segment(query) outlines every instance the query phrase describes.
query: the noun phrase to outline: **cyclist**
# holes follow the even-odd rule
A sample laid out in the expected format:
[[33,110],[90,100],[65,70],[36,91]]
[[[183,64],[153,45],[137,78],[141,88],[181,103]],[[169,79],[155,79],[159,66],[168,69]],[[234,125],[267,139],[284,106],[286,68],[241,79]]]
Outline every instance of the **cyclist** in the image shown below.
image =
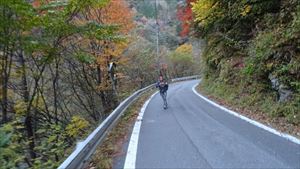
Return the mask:
[[156,88],[159,88],[160,94],[162,98],[164,103],[163,108],[166,109],[167,109],[168,106],[167,101],[167,97],[168,83],[164,80],[162,74],[161,76],[160,74],[159,79],[156,85]]

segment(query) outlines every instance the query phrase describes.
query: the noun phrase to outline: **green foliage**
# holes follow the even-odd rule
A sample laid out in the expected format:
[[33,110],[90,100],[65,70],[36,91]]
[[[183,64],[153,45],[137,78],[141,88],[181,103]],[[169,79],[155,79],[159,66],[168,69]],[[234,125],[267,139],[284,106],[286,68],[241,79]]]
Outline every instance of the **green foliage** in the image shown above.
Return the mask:
[[188,44],[184,44],[180,46],[175,50],[176,51],[170,53],[167,57],[169,66],[169,72],[170,72],[172,77],[180,77],[192,75],[196,72],[196,63],[193,57],[192,52],[192,45]]
[[95,63],[95,59],[96,61],[95,57],[89,54],[83,53],[78,53],[78,54],[74,56],[81,62],[89,64]]
[[288,24],[268,29],[264,31],[259,32],[258,34],[252,42],[248,50],[249,57],[247,65],[245,69],[246,74],[252,75],[263,78],[271,74],[279,78],[280,82],[290,87],[296,91],[300,90],[298,85],[300,78],[296,75],[300,70],[299,64],[300,62],[299,57],[299,52],[297,52],[297,43],[295,40],[300,38],[299,34],[300,32],[299,26],[297,26],[300,14],[299,13],[299,7],[296,14],[293,17],[292,22]]
[[41,127],[36,133],[37,134],[41,137],[43,137],[42,141],[39,144],[39,146],[35,147],[36,152],[39,152],[39,157],[34,160],[33,167],[31,168],[37,168],[35,169],[44,168],[57,168],[61,162],[60,160],[65,157],[65,153],[66,149],[68,146],[66,142],[67,136],[66,131],[59,125],[57,125],[53,124],[53,125]]
[[[201,37],[207,39],[207,46],[202,57],[202,71],[206,79],[211,82],[218,82],[218,88],[223,85],[230,85],[241,86],[249,89],[249,84],[254,91],[249,93],[249,100],[248,104],[257,102],[266,108],[262,111],[267,112],[267,109],[272,110],[272,115],[286,117],[290,122],[299,123],[296,119],[298,119],[299,105],[295,104],[299,99],[300,69],[299,50],[300,28],[300,5],[298,1],[289,0],[285,1],[273,0],[244,0],[240,1],[230,0],[197,0],[193,5],[193,12],[195,16],[196,29]],[[292,95],[287,103],[276,103],[279,93],[278,89],[272,88],[271,76],[275,78],[281,86],[292,91]],[[260,101],[258,96],[263,96],[269,94],[270,100]],[[239,91],[232,91],[237,95],[247,93],[246,91],[241,90]],[[219,91],[211,91],[215,94]]]
[[148,18],[155,18],[156,15],[155,10],[155,4],[151,3],[147,2],[149,1],[142,0],[144,1],[140,1],[137,6],[137,10],[142,14]]
[[118,36],[114,34],[119,30],[120,26],[116,25],[102,25],[98,23],[94,22],[90,22],[85,25],[78,27],[78,31],[82,32],[83,33],[88,37],[91,38],[95,38],[98,40],[107,40],[116,41],[124,40],[124,37]]
[[10,126],[7,125],[1,128],[0,129],[0,161],[1,165],[0,168],[2,169],[7,168],[16,168],[13,158],[14,160],[16,157],[16,153],[10,147],[12,133],[11,132],[11,126]]
[[[1,44],[10,48],[8,49],[15,50],[16,48],[16,44],[18,39],[20,39],[20,35],[19,37],[20,32],[30,30],[36,23],[36,18],[34,15],[34,9],[29,4],[22,0],[17,0],[13,2],[11,1],[1,1],[0,4],[0,10],[2,11],[0,15],[0,30],[1,34],[0,39],[0,44]],[[21,41],[25,44],[28,37],[26,34],[21,37]]]
[[16,127],[18,126],[13,123],[9,123],[0,128],[0,162],[1,164],[0,169],[9,169],[18,168],[18,167],[23,161],[25,157],[25,154],[22,154],[22,145],[21,145],[16,141],[21,139],[19,138],[23,137],[21,136],[16,132]]
[[27,106],[26,102],[22,101],[20,101],[16,103],[14,107],[15,111],[17,115],[17,116],[21,117],[19,116],[24,116],[26,113],[28,104]]
[[270,71],[271,70],[268,70],[270,66],[265,65],[264,63],[266,63],[268,59],[274,55],[275,51],[271,48],[275,40],[276,42],[276,38],[272,32],[265,32],[267,33],[258,35],[252,44],[249,49],[249,54],[250,56],[249,61],[246,68],[245,69],[245,73],[247,73],[251,75],[255,74],[259,76],[260,75],[262,76]]
[[157,77],[157,70],[155,66],[156,61],[157,61],[155,57],[155,46],[149,41],[141,37],[137,37],[130,45],[128,49],[124,54],[126,58],[128,58],[126,65],[122,65],[121,69],[126,73],[128,77],[124,79],[126,84],[129,86],[133,87],[136,89],[144,87],[149,84],[153,83],[153,81],[155,81]]
[[73,13],[82,12],[86,11],[87,9],[91,7],[94,8],[100,8],[105,6],[111,0],[84,0],[86,1],[78,0],[69,0],[65,11],[67,15],[69,15]]
[[284,117],[288,123],[296,124],[296,125],[300,123],[299,100],[299,96],[295,99],[290,102],[282,103],[278,103],[275,98],[277,97],[275,92],[265,91],[265,87],[260,84],[254,83],[250,84],[244,81],[234,86],[232,85],[224,84],[224,82],[220,80],[216,80],[213,78],[207,78],[202,80],[201,86],[201,90],[210,95],[215,96],[225,102],[236,107],[252,111],[253,112],[262,112],[265,114],[275,118]]
[[85,132],[85,131],[89,126],[89,124],[85,119],[78,116],[73,116],[71,121],[66,128],[66,132],[68,136],[76,138],[83,135]]
[[[41,1],[37,6],[33,6],[29,1],[19,0],[0,0],[0,67],[1,71],[0,80],[1,85],[0,99],[2,107],[4,71],[8,74],[6,78],[13,89],[5,89],[9,96],[5,104],[9,109],[7,121],[1,122],[0,133],[0,169],[21,168],[56,168],[68,154],[75,142],[75,138],[81,138],[92,126],[88,121],[90,117],[88,113],[92,112],[98,115],[103,112],[101,106],[90,105],[89,99],[99,103],[100,97],[96,90],[95,68],[91,66],[95,63],[95,53],[91,52],[91,41],[106,40],[110,42],[119,42],[125,39],[121,33],[117,33],[119,26],[100,23],[86,17],[92,9],[99,10],[107,4],[110,0],[97,0]],[[85,117],[73,116],[79,114]],[[83,109],[85,113],[79,112]],[[2,118],[2,108],[0,117]]]

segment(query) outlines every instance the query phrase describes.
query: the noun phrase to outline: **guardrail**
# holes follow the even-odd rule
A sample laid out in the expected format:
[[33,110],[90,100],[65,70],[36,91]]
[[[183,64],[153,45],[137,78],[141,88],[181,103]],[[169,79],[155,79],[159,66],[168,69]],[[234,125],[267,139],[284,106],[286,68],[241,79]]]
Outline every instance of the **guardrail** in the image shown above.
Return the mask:
[[184,77],[172,79],[171,82],[175,82],[189,80],[196,79],[200,78],[200,75],[196,75],[192,76]]
[[[103,140],[110,129],[121,116],[123,113],[131,103],[143,93],[155,86],[154,84],[151,85],[146,87],[135,92],[130,96],[120,103],[118,107],[96,128],[83,142],[77,144],[76,150],[72,152],[72,154],[57,168],[60,169],[76,169],[84,167],[90,157],[95,151],[97,147]],[[197,76],[192,76],[180,78],[172,79],[172,82],[175,82],[195,79],[199,78],[198,74]]]

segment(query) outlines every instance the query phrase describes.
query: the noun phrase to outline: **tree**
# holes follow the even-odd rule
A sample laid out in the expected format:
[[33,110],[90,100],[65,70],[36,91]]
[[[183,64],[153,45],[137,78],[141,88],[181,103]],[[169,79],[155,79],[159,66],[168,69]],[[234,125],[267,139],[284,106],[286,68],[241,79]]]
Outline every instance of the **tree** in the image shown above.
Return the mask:
[[156,52],[155,46],[149,41],[141,37],[135,37],[137,38],[133,40],[133,42],[129,44],[129,48],[128,49],[124,54],[127,59],[126,64],[122,65],[121,70],[122,68],[124,73],[123,75],[124,81],[130,86],[134,86],[134,88],[142,88],[153,83],[156,79],[158,75],[157,74],[156,62],[157,60],[155,52]]
[[177,78],[175,77],[180,77],[194,75],[196,72],[196,66],[197,66],[192,55],[192,45],[188,44],[184,44],[180,46],[175,50],[176,51],[170,53],[167,58],[168,59],[169,67],[169,72],[170,72],[172,77]]
[[102,8],[107,4],[107,0],[96,1],[92,0],[84,1],[75,0],[66,2],[48,1],[36,1],[32,4],[22,0],[14,1],[0,1],[1,15],[0,32],[1,78],[1,124],[12,126],[9,133],[3,133],[9,140],[10,144],[3,144],[5,151],[13,151],[16,157],[0,154],[12,162],[2,168],[18,167],[22,166],[42,168],[47,167],[56,168],[64,155],[64,149],[73,146],[75,139],[67,137],[66,126],[73,123],[72,119],[79,116],[97,125],[99,120],[104,118],[104,108],[95,104],[101,102],[95,81],[95,70],[91,65],[96,63],[88,42],[92,40],[117,39],[115,26],[99,24],[87,19],[83,20],[83,16],[91,9]]
[[101,24],[115,25],[117,34],[121,36],[115,39],[92,40],[90,43],[94,54],[95,53],[96,58],[96,66],[98,74],[98,89],[101,90],[103,102],[105,107],[109,109],[117,104],[116,92],[114,85],[113,79],[110,74],[106,71],[110,62],[118,63],[116,64],[119,65],[123,63],[122,58],[122,53],[126,48],[128,42],[124,39],[133,28],[134,27],[133,18],[133,14],[130,9],[126,1],[122,0],[111,0],[108,5],[103,8],[99,9],[92,9],[86,17],[89,19],[94,20],[98,23]]
[[243,90],[237,91],[236,96],[243,96],[247,95],[252,98],[252,103],[261,102],[265,104],[266,100],[261,100],[262,96],[275,105],[273,111],[267,110],[267,113],[272,112],[272,115],[285,116],[289,121],[299,124],[299,107],[299,76],[294,73],[298,70],[299,60],[299,51],[296,46],[298,45],[299,35],[298,23],[299,19],[299,1],[287,0],[286,1],[274,0],[237,1],[233,0],[196,0],[192,5],[192,10],[195,17],[194,22],[198,35],[207,40],[207,46],[203,55],[202,55],[204,80],[208,80],[208,85],[212,82],[218,81],[222,88],[227,86],[238,86],[237,88],[243,89],[247,87],[251,92]]
[[191,26],[193,19],[192,7],[192,3],[196,1],[197,0],[185,0],[184,4],[183,2],[178,5],[177,12],[177,18],[180,22],[180,29],[181,27],[179,34],[182,38],[184,38],[188,36],[190,32],[191,28]]

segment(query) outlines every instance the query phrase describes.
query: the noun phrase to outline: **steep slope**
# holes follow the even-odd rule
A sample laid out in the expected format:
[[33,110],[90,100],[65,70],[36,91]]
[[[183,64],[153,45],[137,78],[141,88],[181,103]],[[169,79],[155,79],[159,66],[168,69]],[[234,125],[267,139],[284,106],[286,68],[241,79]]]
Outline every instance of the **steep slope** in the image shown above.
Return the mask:
[[254,108],[255,111],[261,111],[278,118],[283,117],[289,122],[295,125],[299,125],[300,121],[300,24],[300,2],[293,0],[260,0],[240,1],[230,0],[226,1],[218,0],[206,0],[202,1],[196,1],[193,5],[193,10],[197,36],[205,39],[208,45],[202,58],[202,71],[204,75],[204,87],[210,92],[228,101],[241,104],[247,107]]

